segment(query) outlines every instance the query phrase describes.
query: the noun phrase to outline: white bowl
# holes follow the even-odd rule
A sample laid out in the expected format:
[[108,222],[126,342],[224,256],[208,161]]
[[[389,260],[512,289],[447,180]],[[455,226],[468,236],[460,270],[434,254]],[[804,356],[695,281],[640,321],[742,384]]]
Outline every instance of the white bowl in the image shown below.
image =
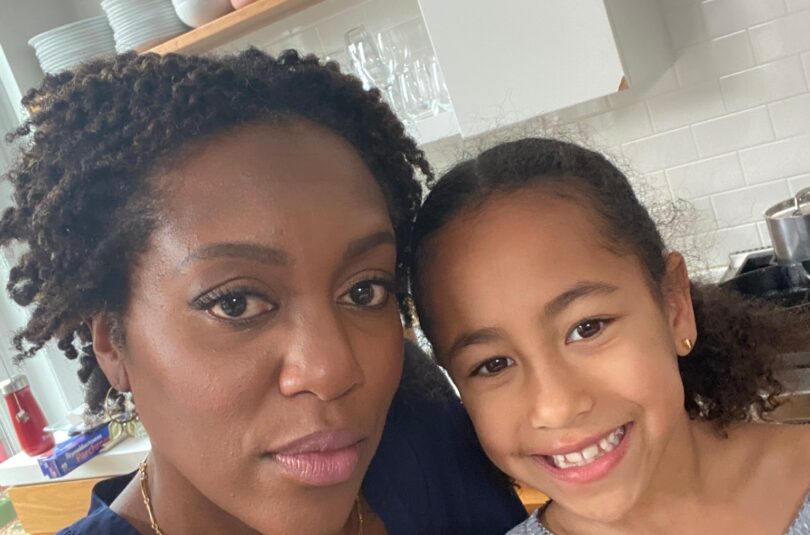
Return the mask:
[[192,27],[199,27],[220,17],[233,10],[230,0],[172,0],[173,5],[176,12],[181,21]]

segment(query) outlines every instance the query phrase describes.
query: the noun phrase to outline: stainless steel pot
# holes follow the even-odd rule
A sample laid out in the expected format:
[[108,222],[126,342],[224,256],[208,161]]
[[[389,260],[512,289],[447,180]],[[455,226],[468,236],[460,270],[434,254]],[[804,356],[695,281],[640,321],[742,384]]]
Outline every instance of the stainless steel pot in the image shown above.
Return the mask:
[[783,201],[768,209],[765,213],[765,217],[777,261],[784,265],[792,265],[810,260],[810,187],[800,190],[793,198]]

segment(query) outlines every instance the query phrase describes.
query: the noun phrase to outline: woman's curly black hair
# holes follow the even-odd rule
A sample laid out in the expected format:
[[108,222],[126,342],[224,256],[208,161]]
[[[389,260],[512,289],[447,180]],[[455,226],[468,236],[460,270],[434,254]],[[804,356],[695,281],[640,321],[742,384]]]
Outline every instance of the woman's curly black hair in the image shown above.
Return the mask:
[[[543,138],[526,138],[497,146],[458,164],[435,183],[418,215],[412,240],[413,252],[410,276],[419,318],[427,336],[431,335],[430,310],[425,309],[420,282],[420,264],[426,261],[425,241],[463,211],[475,209],[493,195],[539,187],[582,203],[593,215],[609,244],[623,254],[628,253],[639,258],[649,277],[653,290],[660,296],[666,268],[666,246],[652,218],[638,199],[625,175],[600,154],[568,142]],[[810,312],[782,308],[719,286],[692,282],[691,291],[698,332],[697,340],[689,357],[679,359],[679,368],[685,392],[685,408],[690,417],[714,422],[721,430],[733,422],[749,420],[753,415],[763,416],[777,407],[783,388],[774,371],[781,355],[807,350],[810,345]]]
[[99,60],[56,75],[48,75],[40,87],[30,91],[22,101],[33,113],[7,140],[23,144],[18,161],[6,175],[14,187],[13,204],[0,219],[0,246],[18,242],[28,247],[11,271],[7,289],[16,303],[33,308],[29,322],[13,337],[19,359],[33,355],[53,338],[68,359],[81,359],[80,378],[85,385],[86,399],[91,410],[98,410],[109,385],[94,357],[88,319],[99,313],[117,318],[126,309],[131,271],[154,229],[159,193],[149,187],[149,176],[171,161],[188,142],[247,123],[285,118],[310,120],[330,129],[351,142],[373,174],[386,199],[398,244],[397,273],[404,282],[412,223],[422,197],[415,170],[432,179],[432,172],[423,154],[376,89],[365,91],[357,78],[341,73],[336,63],[322,64],[317,58],[289,50],[276,58],[253,48],[238,54],[218,57],[126,53],[109,60]]

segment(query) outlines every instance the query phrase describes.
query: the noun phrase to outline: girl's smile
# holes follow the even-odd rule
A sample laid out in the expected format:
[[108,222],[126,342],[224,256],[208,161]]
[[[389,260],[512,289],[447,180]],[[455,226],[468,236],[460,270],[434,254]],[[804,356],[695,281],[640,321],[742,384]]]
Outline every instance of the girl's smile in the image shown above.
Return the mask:
[[555,478],[562,482],[578,483],[582,484],[592,482],[607,476],[615,466],[619,464],[627,451],[632,423],[627,423],[610,431],[582,441],[575,445],[565,446],[529,454]]

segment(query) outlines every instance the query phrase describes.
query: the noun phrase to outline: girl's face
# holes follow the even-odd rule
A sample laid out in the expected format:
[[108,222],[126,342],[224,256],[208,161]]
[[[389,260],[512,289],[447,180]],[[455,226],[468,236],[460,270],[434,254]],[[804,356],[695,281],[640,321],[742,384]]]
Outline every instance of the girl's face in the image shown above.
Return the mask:
[[490,198],[478,209],[463,213],[427,240],[422,263],[423,302],[437,356],[455,381],[487,453],[504,472],[548,494],[560,506],[599,521],[616,521],[640,499],[673,451],[674,438],[684,435],[687,423],[676,353],[686,351],[682,339],[695,337],[688,286],[681,258],[673,254],[669,263],[672,290],[660,300],[654,295],[639,261],[633,255],[619,256],[604,246],[594,215],[579,204],[540,191],[524,190]]
[[384,197],[361,158],[345,140],[325,129],[303,121],[282,125],[254,125],[237,128],[195,147],[174,169],[156,178],[166,189],[164,216],[136,270],[124,324],[126,333],[120,369],[107,374],[127,379],[161,467],[171,466],[197,492],[231,516],[261,533],[335,533],[346,520],[380,438],[388,408],[402,372],[402,328],[393,291],[396,254],[393,230]]

